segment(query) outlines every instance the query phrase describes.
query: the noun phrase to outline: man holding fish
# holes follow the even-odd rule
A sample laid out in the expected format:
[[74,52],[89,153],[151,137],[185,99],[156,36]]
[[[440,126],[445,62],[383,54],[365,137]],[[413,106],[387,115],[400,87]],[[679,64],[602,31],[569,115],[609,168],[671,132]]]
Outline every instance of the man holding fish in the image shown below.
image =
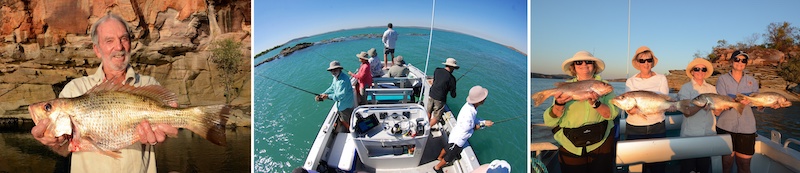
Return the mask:
[[[60,94],[59,98],[69,98],[81,96],[95,86],[108,81],[114,85],[131,85],[136,87],[160,84],[153,77],[137,74],[129,64],[132,34],[124,20],[113,14],[108,14],[93,24],[91,34],[93,42],[93,48],[96,55],[103,61],[95,74],[72,80],[64,88]],[[32,135],[43,144],[48,146],[55,152],[63,156],[71,155],[71,172],[156,172],[154,148],[147,146],[134,144],[119,150],[120,158],[112,158],[98,152],[78,152],[70,153],[67,143],[69,139],[63,136],[55,137],[46,137],[45,132],[51,120],[44,118],[31,131]],[[139,141],[143,144],[155,145],[164,141],[166,134],[177,134],[177,128],[166,124],[157,124],[152,127],[146,119],[136,126],[136,131],[140,137]],[[177,102],[169,102],[170,106],[177,107]]]

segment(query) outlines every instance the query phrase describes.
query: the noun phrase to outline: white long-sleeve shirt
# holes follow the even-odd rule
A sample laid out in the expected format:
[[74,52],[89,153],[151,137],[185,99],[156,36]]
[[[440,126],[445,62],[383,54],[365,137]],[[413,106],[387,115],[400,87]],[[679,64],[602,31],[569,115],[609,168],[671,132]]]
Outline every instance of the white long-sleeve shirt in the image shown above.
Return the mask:
[[397,32],[394,30],[390,28],[384,32],[384,33],[382,37],[382,42],[383,42],[385,47],[391,49],[395,49],[395,44],[397,40]]

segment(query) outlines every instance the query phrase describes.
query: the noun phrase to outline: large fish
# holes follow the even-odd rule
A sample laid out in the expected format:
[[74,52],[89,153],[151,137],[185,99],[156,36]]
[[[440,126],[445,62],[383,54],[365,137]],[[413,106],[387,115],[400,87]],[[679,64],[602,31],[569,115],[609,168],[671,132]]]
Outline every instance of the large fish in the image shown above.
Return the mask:
[[741,94],[737,94],[736,100],[749,100],[751,105],[758,107],[758,110],[763,111],[764,107],[770,107],[773,105],[778,105],[781,107],[790,107],[792,104],[787,98],[780,94],[773,92],[763,92],[759,93],[755,93],[750,96],[746,96]]
[[675,108],[683,112],[682,108],[684,108],[690,104],[688,100],[679,102],[673,102],[669,100],[672,99],[668,96],[649,91],[631,91],[622,94],[612,99],[611,103],[615,105],[622,110],[629,111],[633,109],[638,109],[637,114],[640,115],[649,115],[659,113],[663,113],[667,110],[671,108]]
[[713,93],[706,93],[698,96],[693,99],[692,102],[696,106],[708,108],[715,110],[719,112],[732,108],[741,114],[743,111],[745,105],[742,104],[735,101],[730,97],[717,94]]
[[564,82],[556,83],[556,88],[545,90],[535,93],[532,98],[536,107],[543,103],[546,98],[553,96],[557,92],[562,92],[562,94],[572,95],[573,100],[587,100],[591,93],[595,93],[600,96],[605,95],[613,91],[613,86],[607,83],[601,81],[595,80],[583,80],[585,81],[571,82]]
[[105,82],[91,89],[84,95],[73,98],[63,98],[32,104],[28,108],[35,123],[43,119],[50,119],[51,123],[46,127],[45,136],[50,137],[66,136],[69,140],[69,149],[74,152],[81,151],[97,151],[115,158],[120,158],[118,150],[135,143],[141,138],[136,131],[135,127],[144,120],[148,120],[152,124],[168,124],[178,128],[186,128],[217,145],[226,146],[225,125],[231,108],[226,105],[218,105],[183,108],[175,108],[168,106],[168,103],[176,101],[176,96],[161,86],[154,85],[141,87],[135,87],[124,85],[115,85],[110,82]]

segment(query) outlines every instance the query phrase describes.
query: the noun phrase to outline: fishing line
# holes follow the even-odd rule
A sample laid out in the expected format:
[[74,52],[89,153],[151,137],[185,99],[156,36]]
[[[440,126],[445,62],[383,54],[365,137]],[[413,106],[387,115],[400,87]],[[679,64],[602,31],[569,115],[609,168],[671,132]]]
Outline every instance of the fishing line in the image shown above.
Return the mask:
[[290,84],[288,84],[278,80],[265,76],[261,75],[257,73],[253,73],[261,77],[274,81],[279,83],[293,88],[298,90],[303,91],[307,93],[312,94],[316,96],[316,95],[320,95],[320,94],[303,89]]
[[502,120],[496,121],[495,120],[494,124],[497,124],[505,122],[516,119],[527,115],[522,115],[520,116],[514,117]]
[[458,78],[457,79],[456,81],[460,80],[461,78],[465,76],[465,75],[471,71],[473,70],[471,69],[473,69],[478,65],[475,65],[473,66],[467,71]]

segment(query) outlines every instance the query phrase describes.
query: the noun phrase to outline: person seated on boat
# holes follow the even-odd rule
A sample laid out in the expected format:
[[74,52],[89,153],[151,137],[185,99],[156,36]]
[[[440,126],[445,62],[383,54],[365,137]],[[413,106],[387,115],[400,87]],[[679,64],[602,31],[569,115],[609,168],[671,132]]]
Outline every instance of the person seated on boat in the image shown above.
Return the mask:
[[[677,100],[682,100],[693,99],[701,94],[708,93],[716,93],[716,87],[706,82],[705,79],[711,76],[714,71],[713,65],[707,60],[700,58],[696,58],[687,65],[685,73],[691,80],[683,85],[679,91],[677,96]],[[716,119],[712,112],[690,104],[688,105],[691,107],[681,110],[686,118],[682,121],[680,135],[681,137],[706,136],[717,135],[714,126]],[[696,172],[700,173],[711,172],[711,157],[685,159],[680,161],[680,173]]]
[[383,66],[380,60],[376,58],[376,49],[374,48],[372,48],[367,51],[369,57],[368,62],[369,60],[371,74],[373,78],[379,78],[384,76]]
[[[756,128],[756,123],[751,106],[745,106],[741,114],[735,110],[727,110],[720,112],[716,127],[717,134],[730,134],[733,145],[733,153],[730,155],[722,155],[722,168],[725,173],[730,172],[735,160],[738,173],[750,173],[750,164],[752,156],[755,152]],[[722,75],[721,74],[716,83],[716,90],[718,94],[728,96],[735,98],[737,94],[749,95],[759,91],[759,83],[753,76],[745,75],[745,68],[750,57],[744,51],[736,50],[730,57],[732,67],[730,72]],[[745,99],[738,101],[745,105],[749,105],[750,101]]]
[[405,77],[408,75],[409,71],[407,67],[405,65],[405,61],[403,60],[403,56],[396,56],[398,57],[394,58],[393,65],[389,68],[388,75],[390,77]]
[[[554,94],[554,101],[552,106],[545,110],[543,117],[545,125],[553,127],[554,139],[560,144],[558,153],[561,172],[579,173],[588,172],[610,173],[616,171],[615,164],[616,145],[613,132],[614,120],[618,114],[618,109],[609,101],[616,96],[615,91],[601,96],[592,92],[588,100],[573,100],[572,95],[558,93]],[[598,74],[604,70],[605,66],[604,62],[586,51],[579,51],[571,58],[562,63],[562,70],[574,78],[566,82],[575,82],[587,80],[602,80]]]
[[460,68],[457,64],[456,59],[452,58],[447,58],[443,64],[446,66],[443,68],[436,68],[434,72],[433,82],[430,89],[429,94],[429,100],[426,108],[431,128],[437,124],[443,113],[444,107],[446,105],[447,93],[449,92],[452,98],[456,98],[456,80],[452,73],[455,70]]
[[488,164],[484,164],[472,171],[471,173],[510,173],[511,171],[511,167],[509,163],[507,161],[503,160],[493,160],[492,162]]
[[[631,91],[651,91],[660,94],[665,95],[669,94],[668,84],[666,76],[652,71],[659,61],[651,49],[646,46],[641,46],[636,51],[631,62],[633,67],[641,72],[631,77],[626,80],[626,92]],[[662,138],[666,137],[665,113],[658,113],[645,115],[639,113],[638,108],[627,111],[628,115],[626,119],[626,132],[627,140],[639,139]],[[643,172],[662,173],[666,170],[666,162],[658,162],[656,163],[645,163],[643,167]],[[669,111],[675,111],[673,107]]]
[[347,73],[357,79],[357,84],[355,93],[358,100],[358,105],[363,105],[367,103],[366,96],[366,88],[370,88],[373,82],[371,73],[370,69],[370,65],[368,61],[366,52],[362,52],[356,55],[361,64],[356,74],[349,71]]
[[349,131],[350,117],[353,111],[354,102],[353,98],[353,90],[352,86],[350,82],[350,78],[347,74],[343,74],[342,71],[343,68],[338,61],[332,61],[329,65],[328,71],[332,74],[333,80],[329,88],[320,95],[316,96],[316,100],[330,99],[334,101],[336,106],[339,117],[339,121],[342,126]]
[[490,127],[495,123],[489,120],[480,120],[477,116],[477,108],[482,105],[483,105],[488,95],[488,89],[478,86],[474,86],[469,90],[469,94],[466,100],[468,102],[464,104],[459,112],[457,121],[448,138],[448,146],[446,149],[442,149],[437,159],[441,162],[434,166],[434,170],[438,173],[444,172],[440,169],[446,164],[455,160],[460,154],[467,141],[472,135],[475,130],[481,129],[486,127]]

